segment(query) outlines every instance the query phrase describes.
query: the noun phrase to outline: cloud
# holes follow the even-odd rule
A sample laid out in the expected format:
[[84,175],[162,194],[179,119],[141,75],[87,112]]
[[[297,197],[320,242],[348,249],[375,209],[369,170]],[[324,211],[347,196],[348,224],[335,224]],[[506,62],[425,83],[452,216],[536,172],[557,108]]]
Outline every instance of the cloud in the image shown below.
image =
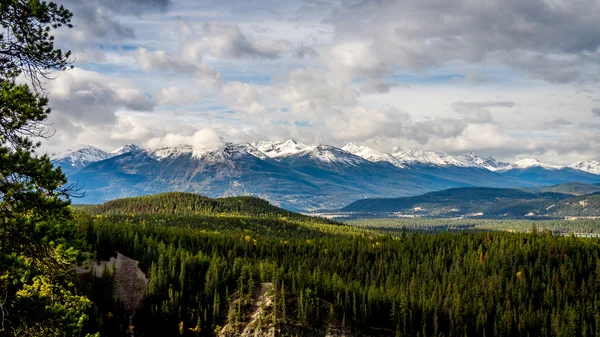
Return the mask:
[[260,102],[260,98],[262,95],[259,89],[256,88],[247,83],[233,81],[226,84],[221,88],[222,96],[231,108],[239,112],[243,112],[251,114],[264,114],[269,110]]
[[[68,124],[76,125],[95,126],[109,125],[116,121],[115,113],[121,109],[140,111],[153,111],[154,104],[147,96],[125,80],[117,78],[109,78],[98,73],[76,68],[61,74],[57,79],[49,82],[47,88],[50,93],[50,103],[53,108],[52,117],[63,116]],[[66,127],[61,122],[61,128]]]
[[204,128],[199,130],[198,130],[191,134],[169,133],[163,136],[152,138],[144,142],[144,146],[148,148],[155,149],[165,147],[171,147],[181,145],[190,145],[197,150],[207,150],[216,149],[223,145],[224,141],[216,130],[209,128]]
[[194,76],[196,83],[204,87],[213,88],[219,88],[222,84],[222,79],[220,74],[211,66],[203,63],[200,54],[197,59],[184,58],[177,54],[172,54],[168,53],[163,50],[158,50],[150,51],[145,48],[139,48],[134,52],[134,56],[141,68],[146,72],[155,71],[166,73],[170,73],[190,75]]
[[326,113],[340,107],[357,105],[358,93],[351,85],[350,79],[346,74],[327,72],[320,69],[306,68],[291,70],[286,76],[275,81],[268,92],[274,99],[288,108],[293,112],[300,113],[307,117],[316,116],[323,117],[323,113]]
[[156,69],[160,69],[162,71],[177,73],[184,73],[196,70],[196,66],[191,63],[173,55],[169,55],[163,50],[157,50],[151,51],[145,48],[139,48],[135,51],[134,56],[144,71],[148,71]]
[[317,132],[323,132],[323,130],[332,130],[327,134],[323,135],[323,139],[330,139],[336,142],[345,143],[349,140],[358,139],[367,141],[371,139],[380,137],[385,138],[401,136],[406,136],[411,123],[409,114],[394,108],[374,108],[354,107],[342,110],[335,114],[330,114],[325,117],[325,127]]
[[219,58],[226,58],[239,59],[243,58],[274,59],[279,57],[290,50],[291,46],[288,41],[261,37],[252,38],[242,32],[237,25],[212,22],[203,24],[203,35],[197,40],[193,41],[187,45],[187,50],[183,53],[192,53],[203,52]]
[[464,132],[468,125],[463,121],[457,119],[447,118],[425,118],[427,119],[418,120],[410,127],[409,132],[405,138],[414,140],[423,145],[429,143],[431,139],[445,139],[458,137],[460,135]]
[[548,121],[543,124],[544,128],[559,128],[561,127],[573,125],[574,124],[570,121],[566,120],[562,118],[558,118],[550,121]]
[[107,40],[105,41],[128,39],[135,37],[135,32],[132,27],[123,23],[120,17],[123,15],[140,15],[145,13],[158,11],[163,12],[170,8],[171,4],[170,0],[62,0],[58,2],[62,4],[73,13],[73,21],[74,27],[72,31],[66,31],[61,37],[82,45],[86,43],[93,43],[99,40]]
[[201,97],[200,93],[190,90],[183,89],[179,87],[175,86],[171,86],[161,89],[157,96],[157,104],[175,104],[180,105],[188,103],[196,100]]
[[314,58],[319,56],[318,52],[312,47],[303,45],[299,45],[301,46],[296,47],[294,51],[295,56],[299,58],[303,58],[307,57],[308,58]]
[[452,109],[457,113],[463,116],[467,121],[475,123],[487,123],[492,122],[491,109],[494,108],[511,108],[517,105],[513,102],[507,101],[501,101],[497,102],[455,102],[451,104]]
[[538,0],[524,2],[519,0],[481,2],[472,0],[426,1],[375,1],[365,0],[344,2],[336,9],[332,6],[331,16],[327,21],[335,26],[337,43],[331,49],[331,53],[340,57],[340,65],[359,74],[377,74],[385,69],[406,68],[420,70],[443,66],[454,63],[471,64],[494,64],[519,69],[535,77],[557,83],[592,80],[597,81],[600,71],[598,67],[600,40],[595,13],[600,12],[600,3],[596,1],[566,2],[554,2]]
[[54,143],[96,143],[111,147],[126,142],[165,144],[194,141],[197,130],[211,130],[227,141],[249,141],[295,137],[302,141],[342,145],[350,141],[364,142],[384,151],[400,145],[452,152],[478,150],[510,160],[522,154],[558,161],[595,156],[600,145],[593,117],[600,115],[589,89],[594,89],[600,77],[600,39],[596,17],[600,3],[589,0],[570,2],[494,0],[483,3],[473,0],[378,1],[374,0],[342,1],[335,0],[283,1],[215,1],[63,0],[74,12],[75,29],[57,35],[59,46],[73,50],[78,66],[91,70],[89,75],[80,74],[48,83],[56,112],[50,115],[58,132]]
[[355,40],[342,42],[334,45],[324,57],[331,68],[341,68],[353,72],[354,74],[377,77],[382,75],[389,70],[386,64],[376,52],[374,48],[374,42],[371,40]]

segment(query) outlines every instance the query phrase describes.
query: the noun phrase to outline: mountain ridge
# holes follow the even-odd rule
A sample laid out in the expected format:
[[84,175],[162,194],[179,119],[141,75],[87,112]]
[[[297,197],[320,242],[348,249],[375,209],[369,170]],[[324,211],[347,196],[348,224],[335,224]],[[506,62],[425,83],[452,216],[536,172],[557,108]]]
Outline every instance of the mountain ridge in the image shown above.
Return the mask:
[[[543,163],[533,158],[524,158],[513,163],[501,162],[492,157],[482,157],[472,151],[457,155],[453,155],[443,152],[420,149],[402,148],[396,148],[390,153],[380,152],[369,147],[350,142],[342,147],[337,147],[323,144],[313,145],[306,145],[291,139],[277,141],[263,141],[251,143],[225,143],[219,149],[233,146],[251,149],[254,156],[262,158],[269,158],[277,160],[300,155],[309,152],[313,152],[318,148],[323,148],[340,150],[373,162],[387,162],[400,168],[413,165],[450,166],[483,168],[492,171],[505,171],[513,169],[526,169],[534,167],[541,167],[547,169],[564,169],[568,168],[589,173],[600,175],[600,161],[593,160],[581,161],[568,165],[556,165]],[[87,153],[96,153],[84,159],[84,165],[79,164],[73,166],[82,167],[91,163],[128,152],[139,151],[163,152],[171,154],[191,152],[200,155],[214,151],[218,149],[198,148],[191,145],[182,145],[150,149],[144,149],[135,144],[128,144],[110,152],[106,152],[96,147],[89,145],[77,145],[64,151],[50,154],[51,160],[56,162],[71,156],[83,156]]]
[[[264,198],[276,205],[294,211],[304,211],[339,208],[361,198],[414,196],[427,192],[456,187],[494,187],[498,188],[521,187],[530,188],[567,182],[600,183],[600,176],[569,168],[548,168],[541,166],[511,168],[490,158],[482,158],[470,152],[459,158],[433,151],[409,150],[402,153],[412,154],[412,158],[393,162],[387,154],[353,144],[341,148],[325,145],[309,146],[290,140],[243,144],[226,143],[217,148],[201,148],[185,145],[155,149],[144,149],[131,144],[110,153],[102,152],[95,161],[81,167],[73,167],[69,161],[55,160],[54,164],[63,168],[70,182],[77,183],[87,191],[87,197],[76,202],[87,203],[100,203],[111,199],[174,191],[199,193],[212,197],[242,196],[246,195]],[[79,146],[75,152],[85,150]]]
[[464,187],[426,193],[420,196],[397,198],[379,198],[358,200],[340,209],[341,213],[355,213],[374,214],[391,213],[415,216],[454,217],[509,218],[543,217],[547,218],[600,216],[600,192],[584,195],[573,195],[553,192],[533,191],[518,189],[509,189],[478,187],[474,188]]

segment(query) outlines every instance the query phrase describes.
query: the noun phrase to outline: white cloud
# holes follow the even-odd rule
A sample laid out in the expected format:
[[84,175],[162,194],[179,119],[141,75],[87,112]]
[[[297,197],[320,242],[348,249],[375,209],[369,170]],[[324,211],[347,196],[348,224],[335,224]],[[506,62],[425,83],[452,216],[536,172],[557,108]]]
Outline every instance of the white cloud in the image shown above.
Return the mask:
[[476,150],[510,160],[525,155],[556,162],[595,158],[600,150],[597,83],[600,76],[600,42],[596,14],[600,8],[598,1],[477,1],[473,0],[375,1],[232,1],[224,2],[183,0],[173,4],[167,0],[87,1],[63,0],[75,12],[76,28],[58,34],[59,45],[73,49],[79,68],[47,83],[55,110],[51,116],[57,135],[51,142],[55,145],[73,142],[118,145],[120,141],[163,144],[192,141],[197,130],[212,130],[228,141],[249,141],[293,137],[308,143],[319,142],[341,145],[350,141],[364,142],[384,151],[394,146],[413,146],[452,152]]
[[263,114],[267,112],[267,109],[260,101],[262,94],[260,90],[247,83],[232,81],[234,82],[229,82],[222,87],[222,95],[231,108],[239,112],[245,112],[251,114]]
[[191,134],[169,133],[163,136],[152,138],[144,142],[144,146],[148,148],[155,149],[165,147],[171,147],[181,145],[191,145],[194,149],[201,150],[218,148],[224,144],[223,140],[216,130],[209,128],[204,128],[199,130],[198,130]]
[[[66,122],[72,125],[101,126],[113,123],[116,119],[115,113],[119,110],[151,111],[154,106],[153,102],[143,93],[137,89],[127,80],[120,78],[108,77],[95,72],[75,68],[62,74],[56,79],[48,83],[47,88],[50,93],[50,103],[54,110],[50,118],[62,118]],[[68,126],[60,125],[61,129]]]
[[175,104],[179,105],[188,103],[197,100],[201,97],[200,93],[190,90],[183,89],[179,87],[175,86],[171,86],[161,89],[157,96],[157,104]]

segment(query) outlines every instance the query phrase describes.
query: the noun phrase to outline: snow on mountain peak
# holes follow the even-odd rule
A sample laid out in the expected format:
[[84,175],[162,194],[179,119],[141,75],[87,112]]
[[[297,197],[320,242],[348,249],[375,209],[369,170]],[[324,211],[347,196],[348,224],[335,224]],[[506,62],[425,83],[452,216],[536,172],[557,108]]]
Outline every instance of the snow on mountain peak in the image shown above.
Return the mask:
[[309,147],[301,143],[298,143],[292,139],[289,139],[281,141],[263,141],[250,144],[268,157],[276,159],[294,155],[299,153],[305,150]]
[[558,169],[562,168],[561,166],[553,165],[542,163],[536,159],[529,158],[525,158],[515,162],[507,167],[507,169],[525,169],[533,167],[540,167],[546,169]]
[[151,151],[152,156],[158,159],[162,159],[170,157],[185,155],[191,154],[195,151],[191,145],[178,145],[171,147],[166,147],[158,149]]
[[317,146],[308,147],[302,151],[298,152],[298,155],[307,155],[313,158],[326,163],[337,163],[354,166],[358,166],[360,164],[365,162],[365,159],[339,148],[327,145],[315,145]]
[[50,159],[62,167],[82,168],[90,164],[126,153],[140,151],[145,151],[159,160],[165,158],[184,155],[208,161],[235,160],[249,155],[264,160],[271,158],[277,160],[288,157],[303,156],[307,155],[314,159],[327,163],[336,163],[357,166],[365,161],[377,163],[387,162],[400,168],[413,164],[419,164],[439,166],[473,167],[486,169],[492,171],[507,171],[513,169],[527,169],[536,167],[555,170],[567,167],[572,169],[600,175],[600,160],[594,160],[580,161],[568,166],[561,166],[542,163],[536,159],[528,158],[517,161],[512,164],[497,161],[491,157],[481,157],[472,151],[457,156],[453,156],[443,152],[405,148],[395,148],[393,154],[378,151],[366,146],[350,143],[341,148],[325,145],[308,146],[290,139],[286,140],[236,144],[228,143],[218,148],[200,148],[190,145],[182,145],[151,150],[144,150],[134,144],[125,145],[109,153],[90,145],[75,145],[64,151],[50,154]]
[[452,165],[455,166],[466,167],[473,166],[472,164],[462,161],[446,153],[442,152],[438,152],[426,150],[415,150],[408,148],[402,149],[395,149],[395,151],[392,155],[400,160],[405,163],[416,163],[428,165],[444,166],[448,166]]
[[62,165],[71,166],[71,167],[80,168],[84,167],[92,163],[110,158],[112,156],[104,151],[94,146],[77,144],[64,151],[50,154],[51,161],[56,162],[62,162]]
[[111,151],[110,154],[112,154],[114,156],[120,155],[126,153],[132,152],[136,152],[142,150],[140,147],[134,144],[128,144]]
[[354,143],[350,143],[341,148],[347,152],[348,152],[372,162],[388,162],[398,167],[404,167],[403,162],[390,154],[380,152],[365,146],[361,146]]
[[568,167],[578,170],[583,171],[594,174],[600,175],[600,161],[594,160],[589,160],[585,161],[580,161],[573,164]]
[[266,155],[249,143],[241,144],[236,144],[228,143],[216,149],[212,148],[196,148],[190,145],[180,145],[172,147],[167,147],[155,150],[151,152],[151,155],[159,160],[167,158],[182,156],[189,156],[209,162],[213,162],[234,159],[249,155],[259,158],[264,160],[268,158]]
[[493,157],[489,157],[483,158],[471,151],[458,156],[459,160],[472,166],[479,167],[487,169],[491,171],[495,171],[500,170],[510,165],[511,164],[496,161]]

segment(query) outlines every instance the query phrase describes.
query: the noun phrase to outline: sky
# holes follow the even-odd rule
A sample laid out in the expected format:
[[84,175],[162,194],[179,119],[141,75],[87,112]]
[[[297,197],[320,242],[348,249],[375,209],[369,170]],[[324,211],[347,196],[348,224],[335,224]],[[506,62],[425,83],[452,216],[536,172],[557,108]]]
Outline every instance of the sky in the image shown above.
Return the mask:
[[578,160],[600,159],[600,31],[597,24],[600,0],[429,0],[407,1],[381,0],[60,0],[73,14],[74,28],[55,31],[56,45],[72,51],[74,68],[45,83],[53,111],[49,119],[55,135],[43,144],[45,151],[58,151],[76,144],[90,144],[108,151],[131,142],[150,149],[185,144],[201,147],[215,147],[225,142],[249,142],[292,138],[303,143],[339,146],[352,142],[386,152],[402,146],[457,154],[470,151],[508,161],[532,157],[552,164],[570,164]]

